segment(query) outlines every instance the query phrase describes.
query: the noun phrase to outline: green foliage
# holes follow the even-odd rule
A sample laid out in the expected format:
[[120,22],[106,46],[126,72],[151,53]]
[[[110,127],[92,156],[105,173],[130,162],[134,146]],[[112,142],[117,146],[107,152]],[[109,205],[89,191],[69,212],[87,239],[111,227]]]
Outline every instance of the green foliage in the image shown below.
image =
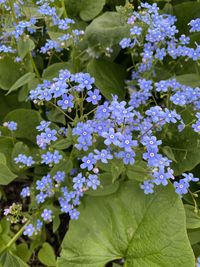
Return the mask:
[[129,28],[127,25],[126,20],[122,15],[122,14],[115,12],[105,12],[105,13],[93,20],[86,29],[85,35],[86,35],[87,40],[90,47],[96,47],[99,45],[104,48],[109,47],[118,46],[119,42],[123,38],[128,35]]
[[8,113],[6,117],[5,116],[4,121],[14,121],[18,123],[18,129],[15,131],[14,136],[17,138],[21,138],[29,140],[33,142],[34,143],[36,142],[36,138],[37,132],[36,128],[39,124],[42,119],[39,112],[34,110],[28,109],[17,109]]
[[159,188],[153,196],[145,196],[142,191],[138,188],[138,184],[134,182],[129,182],[121,185],[120,189],[112,195],[101,197],[87,197],[80,208],[81,215],[78,221],[72,221],[70,224],[70,229],[63,242],[61,256],[57,263],[59,267],[69,266],[68,267],[76,266],[87,267],[85,266],[103,267],[107,263],[112,260],[124,258],[125,262],[125,266],[146,266],[150,267],[163,266],[194,266],[194,258],[190,249],[185,229],[184,212],[180,199],[175,193],[171,185],[165,188]]
[[112,99],[112,94],[114,94],[118,95],[120,99],[123,99],[125,95],[125,90],[121,89],[124,88],[124,81],[126,77],[126,72],[123,66],[115,63],[104,60],[100,59],[102,60],[91,60],[87,67],[88,71],[95,79],[95,85],[100,89],[102,94],[108,99]]
[[12,85],[19,79],[22,73],[20,70],[19,64],[14,62],[13,63],[13,59],[9,57],[6,57],[0,60],[0,88],[4,90],[9,90]]
[[50,266],[48,267],[52,266],[50,267],[56,266],[56,262],[55,255],[54,251],[51,245],[47,243],[43,243],[43,245],[41,249],[40,249],[38,253],[38,257],[39,261],[45,265],[46,266]]

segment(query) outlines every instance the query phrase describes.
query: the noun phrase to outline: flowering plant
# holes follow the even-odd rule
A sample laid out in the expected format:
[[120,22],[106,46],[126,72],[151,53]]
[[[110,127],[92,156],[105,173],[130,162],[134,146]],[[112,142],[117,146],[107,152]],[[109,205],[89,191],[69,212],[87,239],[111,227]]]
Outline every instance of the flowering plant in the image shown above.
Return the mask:
[[[194,5],[200,11],[200,4],[187,2],[180,4],[131,3],[120,1],[79,1],[75,4],[72,0],[62,1],[14,1],[1,0],[0,4],[1,16],[1,35],[0,86],[2,123],[0,127],[0,183],[2,187],[2,209],[0,253],[0,263],[6,267],[11,260],[19,266],[38,266],[39,262],[45,266],[153,266],[194,266],[196,258],[200,255],[198,238],[194,240],[193,235],[199,231],[200,226],[199,203],[199,168],[200,160],[199,143],[200,121],[200,90],[199,67],[200,51],[198,40],[200,29],[200,21],[190,4]],[[187,8],[191,11],[185,20],[181,17],[180,12]],[[9,104],[4,107],[4,102]]]

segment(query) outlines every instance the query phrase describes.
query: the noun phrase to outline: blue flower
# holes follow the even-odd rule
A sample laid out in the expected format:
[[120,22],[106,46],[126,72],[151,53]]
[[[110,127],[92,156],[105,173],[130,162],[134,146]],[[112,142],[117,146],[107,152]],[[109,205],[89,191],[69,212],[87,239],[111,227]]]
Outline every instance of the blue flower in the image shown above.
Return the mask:
[[75,209],[71,209],[70,211],[69,209],[69,214],[71,219],[79,220],[78,219],[78,218],[80,214],[80,212]]
[[20,194],[23,198],[30,196],[30,188],[28,187],[24,187],[26,188],[23,188]]
[[16,131],[17,129],[17,123],[13,121],[8,121],[10,122],[5,122],[4,121],[3,126],[6,127],[11,131]]
[[120,41],[119,45],[120,43],[121,48],[124,48],[122,49],[126,48],[131,47],[131,39],[129,38],[124,38]]
[[99,93],[101,92],[97,89],[93,90],[95,91],[88,91],[88,97],[86,99],[87,102],[92,102],[93,105],[97,105],[98,103],[101,99],[101,95]]
[[84,185],[85,181],[85,176],[84,178],[80,172],[76,177],[73,178],[73,184],[74,182],[73,187],[76,191],[78,189],[82,189]]
[[144,181],[144,183],[140,185],[141,189],[143,189],[145,194],[152,194],[154,192],[153,187],[154,189],[154,184],[149,181]]
[[66,176],[64,171],[57,171],[55,175],[54,174],[53,179],[58,183],[63,182],[65,178],[65,176]]
[[36,195],[36,199],[37,203],[44,203],[45,199],[47,198],[47,194],[43,193],[45,192],[40,192],[40,193]]
[[29,225],[25,226],[25,230],[24,230],[23,234],[28,236],[28,237],[32,236],[35,231],[35,227],[34,229],[33,224],[27,224]]
[[89,155],[82,158],[83,163],[80,165],[81,169],[83,169],[87,168],[89,171],[93,169],[93,166],[96,162],[96,160],[93,153],[89,153]]
[[183,194],[187,194],[189,186],[189,183],[184,179],[180,179],[179,182],[176,182],[176,180],[173,184],[175,188],[175,192],[178,194],[182,195]]
[[93,175],[91,174],[88,176],[88,180],[86,182],[87,186],[90,188],[90,187],[94,190],[98,189],[97,188],[100,184],[100,182],[97,175]]
[[57,102],[58,106],[59,106],[64,110],[68,109],[69,108],[73,108],[74,104],[73,101],[74,97],[72,95],[68,95],[64,94],[63,96],[62,94],[62,100],[58,100]]
[[100,151],[96,149],[93,151],[97,154],[93,157],[98,161],[99,160],[101,160],[102,163],[108,163],[108,159],[112,159],[113,157],[109,150],[106,150],[104,149]]
[[44,209],[41,215],[41,217],[42,217],[44,221],[48,221],[51,222],[52,220],[52,211],[48,209]]
[[117,132],[116,134],[114,128],[109,128],[109,131],[107,132],[102,132],[101,136],[102,134],[102,137],[106,138],[105,139],[104,144],[108,146],[108,145],[113,144],[117,146],[120,144],[119,138],[121,137],[121,133]]

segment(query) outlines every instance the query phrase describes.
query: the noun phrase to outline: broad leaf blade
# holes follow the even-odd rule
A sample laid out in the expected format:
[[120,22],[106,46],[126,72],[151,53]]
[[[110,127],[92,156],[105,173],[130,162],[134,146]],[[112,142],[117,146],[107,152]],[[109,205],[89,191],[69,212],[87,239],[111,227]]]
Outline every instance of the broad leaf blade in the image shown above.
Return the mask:
[[134,266],[139,267],[159,267],[180,266],[185,267],[194,266],[194,258],[187,236],[185,226],[185,215],[182,203],[179,196],[175,194],[173,187],[170,185],[166,187],[161,187],[152,195],[146,196],[140,188],[137,182],[128,182],[121,185],[119,191],[112,195],[101,197],[89,197],[85,198],[83,204],[80,208],[81,215],[78,221],[71,221],[70,226],[62,245],[62,249],[61,257],[58,261],[58,267],[103,267],[109,262],[116,259],[124,258],[126,266],[130,267]]

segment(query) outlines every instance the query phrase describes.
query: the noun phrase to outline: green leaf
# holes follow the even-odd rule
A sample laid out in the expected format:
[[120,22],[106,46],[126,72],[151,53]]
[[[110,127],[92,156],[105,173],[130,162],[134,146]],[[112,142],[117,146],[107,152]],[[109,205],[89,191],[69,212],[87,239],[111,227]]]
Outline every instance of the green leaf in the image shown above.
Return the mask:
[[0,185],[7,185],[14,180],[17,176],[17,175],[10,171],[10,169],[4,164],[0,163]]
[[118,95],[120,99],[123,99],[125,95],[125,85],[124,81],[126,77],[126,72],[123,66],[118,64],[101,59],[99,60],[94,60],[90,61],[87,68],[89,73],[95,78],[95,85],[99,88],[101,92],[106,98],[110,100],[112,99],[111,95],[113,94]]
[[13,133],[15,137],[20,138],[24,138],[29,140],[33,142],[36,142],[36,136],[38,133],[36,129],[42,119],[38,111],[27,109],[16,109],[7,114],[7,115],[4,119],[4,121],[13,121],[17,122],[18,126],[16,131]]
[[67,62],[61,62],[59,63],[55,63],[51,65],[43,71],[42,77],[45,79],[50,80],[56,77],[58,77],[59,71],[62,69],[67,69],[71,70],[70,64]]
[[78,2],[80,5],[80,15],[81,19],[85,21],[89,21],[93,19],[95,17],[100,13],[104,6],[106,1],[104,0],[83,0],[79,1],[75,1]]
[[19,103],[18,100],[18,94],[15,92],[7,96],[5,96],[5,92],[1,90],[0,91],[0,121],[1,123],[6,114],[10,112],[12,110],[19,108],[29,108],[30,106],[30,102],[23,103]]
[[200,86],[200,76],[196,74],[183,74],[185,75],[180,75],[176,76],[176,80],[182,84],[194,87],[196,87]]
[[55,216],[53,220],[53,233],[55,233],[58,229],[60,225],[60,221],[61,223],[59,216],[60,215],[55,215],[57,216],[53,215]]
[[142,181],[150,179],[152,179],[152,177],[146,163],[143,161],[138,161],[140,162],[135,162],[135,164],[133,165],[128,165],[126,173],[129,179],[132,180]]
[[21,59],[25,59],[24,58],[28,53],[28,52],[32,51],[35,47],[35,46],[34,42],[30,39],[24,39],[20,38],[17,43],[17,45],[18,55],[19,55]]
[[103,47],[106,48],[106,47],[119,46],[119,42],[125,37],[129,35],[129,27],[127,23],[126,19],[123,18],[122,15],[116,12],[105,12],[104,14],[98,17],[92,21],[86,29],[85,33],[85,37],[87,40],[89,44],[89,46],[94,47],[98,45],[98,44]]
[[16,255],[23,260],[23,261],[28,262],[29,258],[30,260],[31,254],[31,253],[28,247],[27,243],[22,243],[18,245],[17,244],[16,251]]
[[103,267],[109,262],[118,259],[125,259],[124,266],[129,267],[167,267],[172,266],[191,267],[195,265],[195,259],[187,237],[185,226],[185,215],[183,206],[180,198],[175,192],[171,184],[166,187],[158,187],[153,195],[145,195],[137,182],[127,182],[121,184],[120,189],[112,195],[100,197],[88,197],[84,199],[80,209],[80,216],[78,221],[70,221],[69,230],[66,235],[62,244],[61,256],[58,260],[58,267]]
[[6,251],[0,255],[0,265],[1,263],[3,267],[28,267],[28,265],[18,257],[15,255],[13,255],[10,251]]
[[0,152],[0,163],[6,165],[6,158],[4,154]]
[[192,2],[188,1],[180,4],[175,5],[173,8],[173,15],[178,18],[177,19],[176,25],[180,31],[181,35],[182,33],[186,34],[189,33],[189,28],[188,24],[192,19],[199,18],[200,10],[200,3],[196,2]]
[[186,205],[186,204],[184,205],[186,216],[186,225],[187,229],[191,229],[200,228],[200,213],[199,211],[195,212],[195,207],[191,205]]
[[[200,154],[199,139],[198,134],[194,132],[191,126],[186,126],[185,129],[177,134],[177,126],[170,126],[167,131],[167,136],[168,137],[163,140],[163,145],[166,146],[170,147],[173,153],[176,163],[174,160],[171,165],[171,166],[174,171],[175,176],[182,174],[183,172],[192,170],[194,167],[200,163]],[[193,119],[193,117],[190,110],[187,110],[181,113],[184,120],[185,124],[190,124]]]
[[172,151],[171,147],[167,146],[163,146],[165,147],[162,147],[162,152],[170,159],[177,163],[177,162],[174,155],[173,150]]
[[65,115],[62,113],[57,109],[53,107],[48,113],[47,116],[48,120],[52,121],[53,122],[58,122],[64,124],[65,124],[66,120],[65,119]]
[[25,74],[17,80],[11,87],[7,93],[6,95],[7,95],[16,90],[20,87],[28,83],[35,78],[35,74],[30,72]]
[[0,137],[0,153],[3,153],[5,155],[7,164],[10,168],[11,165],[11,157],[13,146],[14,146],[12,138],[6,137]]
[[55,142],[54,143],[52,146],[54,148],[59,150],[63,150],[69,148],[72,144],[72,140],[71,140],[67,138],[64,139],[60,140],[59,140]]
[[53,176],[55,175],[57,171],[64,171],[67,175],[70,172],[73,167],[73,163],[72,163],[71,159],[66,159],[62,160],[58,165],[57,163],[51,170],[50,175]]
[[14,60],[10,58],[7,57],[0,60],[0,88],[5,90],[9,90],[10,88],[21,75],[19,64],[14,62]]
[[95,190],[90,189],[84,193],[91,196],[104,196],[112,194],[117,191],[117,190],[119,187],[119,181],[112,182],[112,174],[108,172],[99,174],[100,186]]
[[56,266],[56,260],[54,251],[51,245],[50,244],[45,242],[42,247],[39,251],[38,254],[38,258],[40,262],[46,266]]

